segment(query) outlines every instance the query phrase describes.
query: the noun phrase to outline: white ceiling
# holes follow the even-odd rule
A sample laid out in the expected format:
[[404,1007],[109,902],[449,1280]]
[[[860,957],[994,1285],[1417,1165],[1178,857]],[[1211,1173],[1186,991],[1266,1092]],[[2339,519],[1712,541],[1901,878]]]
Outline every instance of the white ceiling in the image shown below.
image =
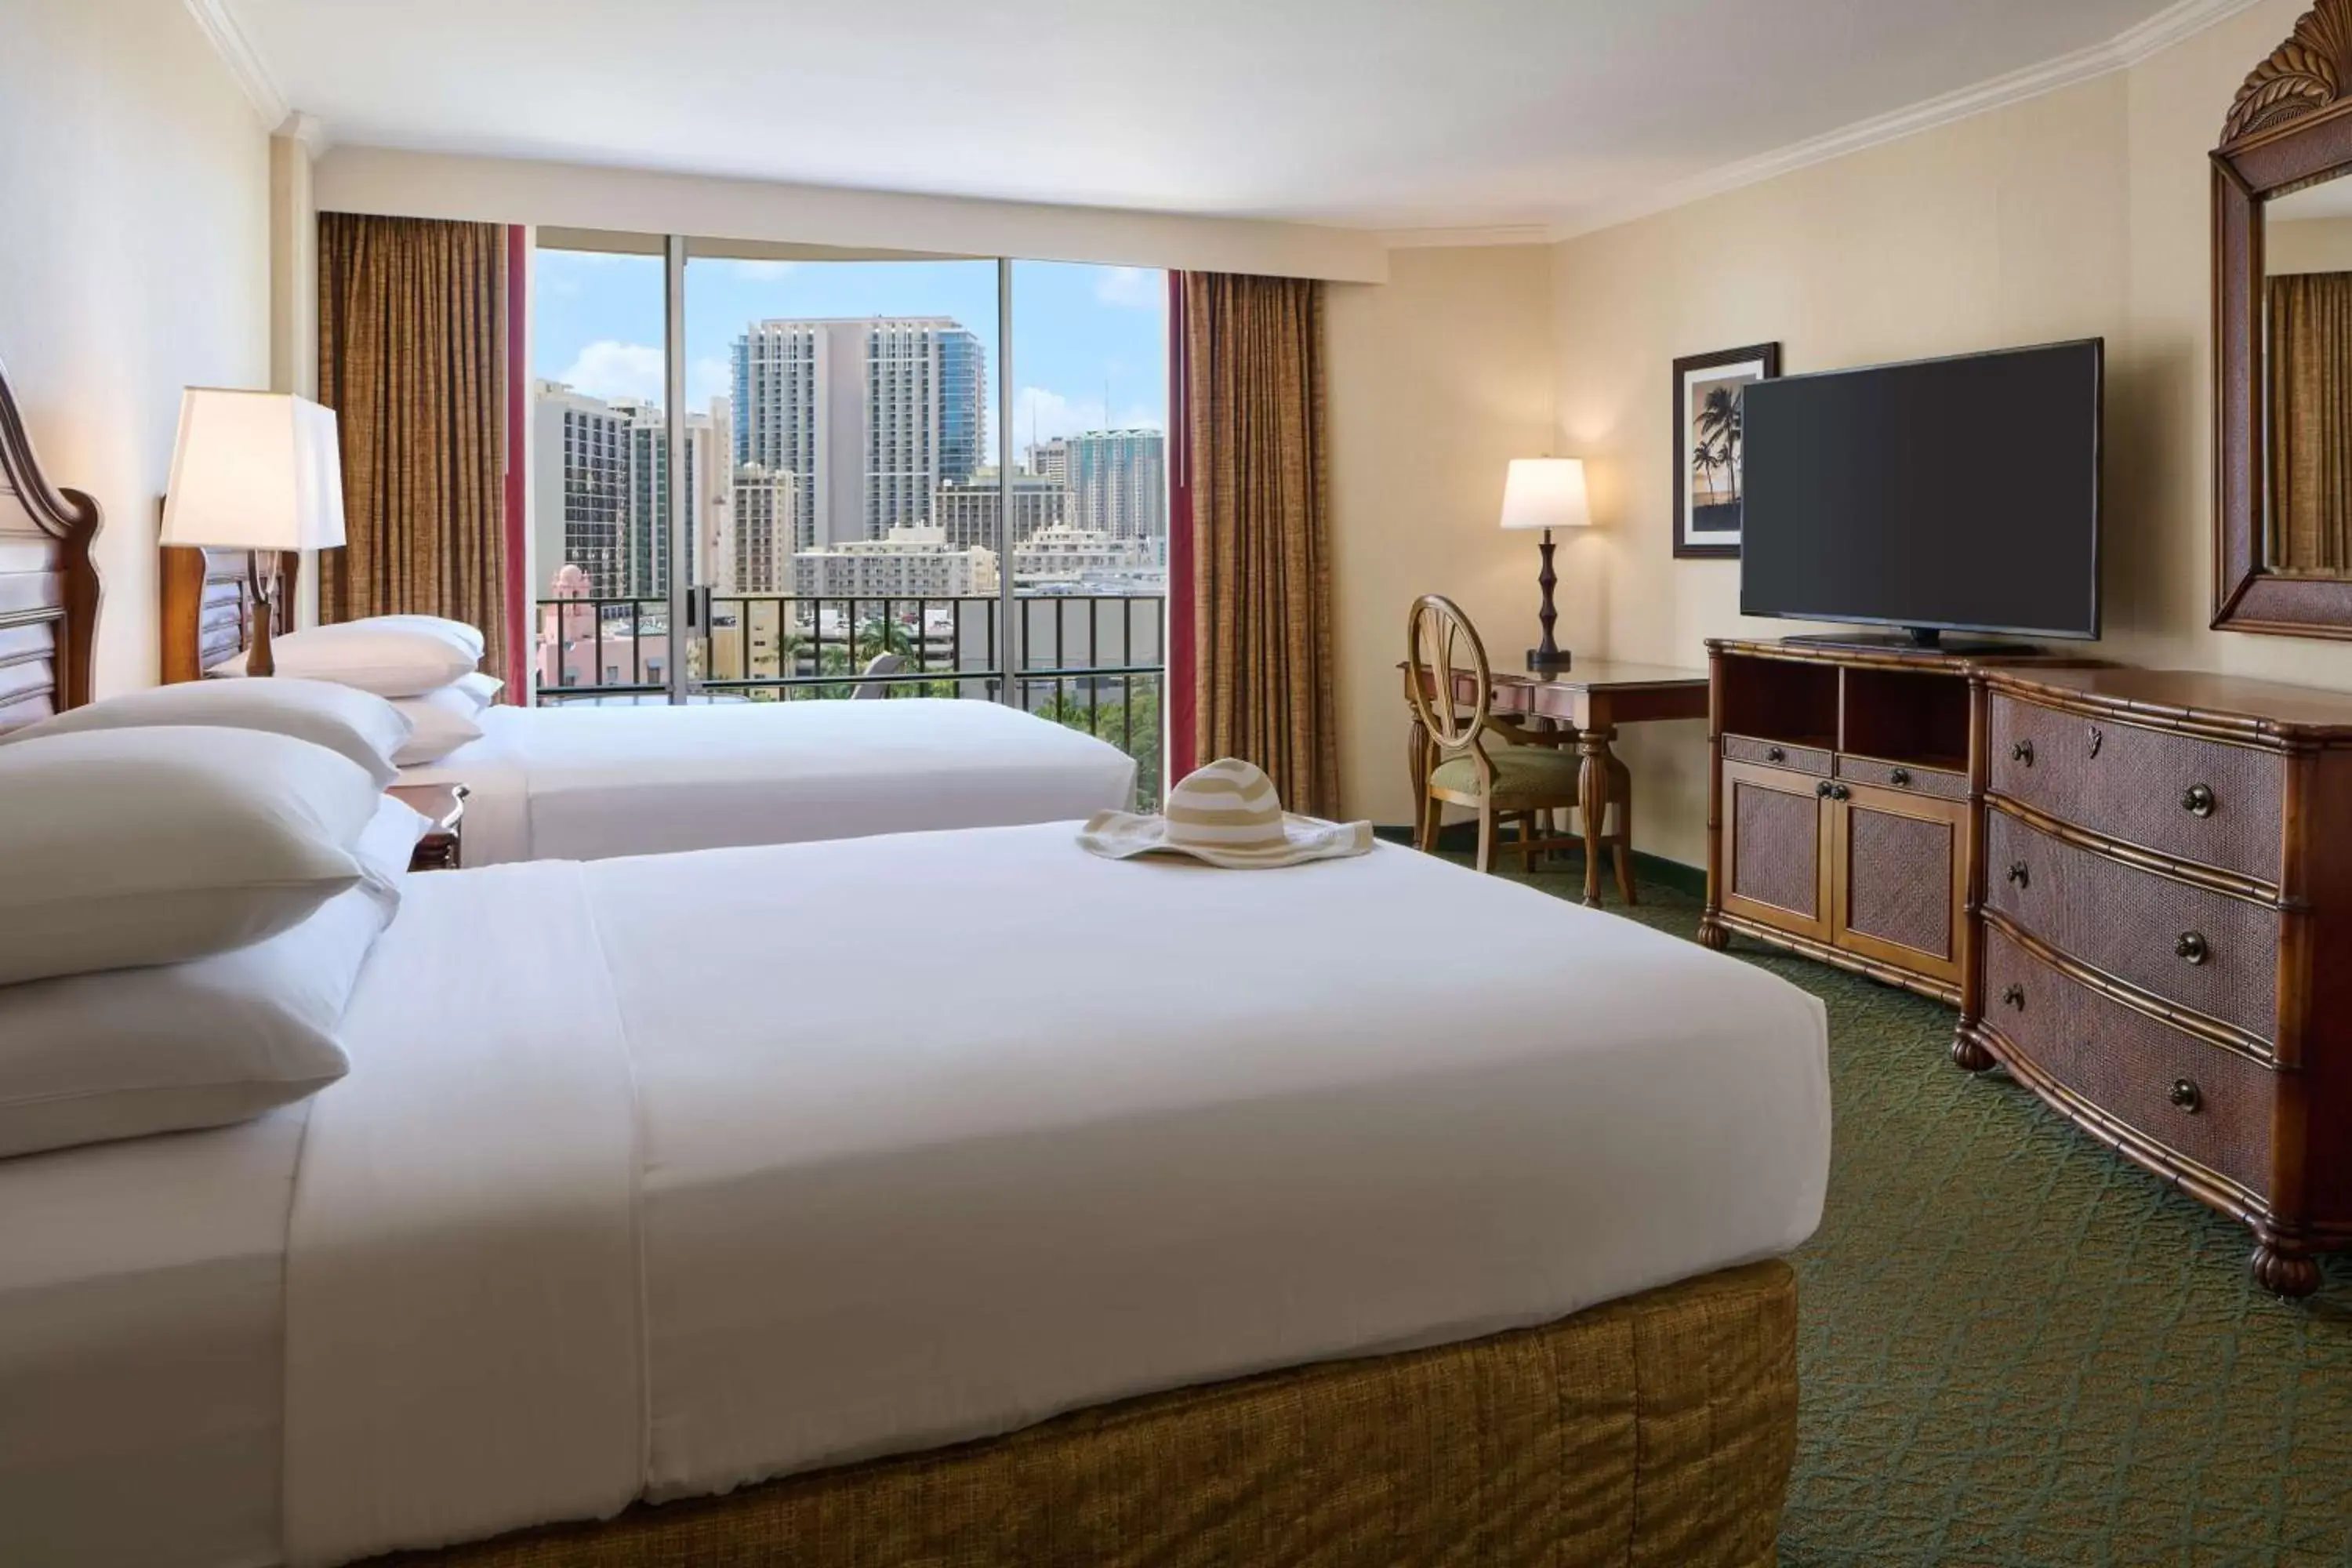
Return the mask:
[[2246,0],[189,0],[228,12],[287,103],[320,118],[332,141],[561,160],[874,189],[1315,221],[1378,228],[1536,225],[1577,227],[1743,161],[2113,41],[2146,23],[2166,29],[2238,9]]

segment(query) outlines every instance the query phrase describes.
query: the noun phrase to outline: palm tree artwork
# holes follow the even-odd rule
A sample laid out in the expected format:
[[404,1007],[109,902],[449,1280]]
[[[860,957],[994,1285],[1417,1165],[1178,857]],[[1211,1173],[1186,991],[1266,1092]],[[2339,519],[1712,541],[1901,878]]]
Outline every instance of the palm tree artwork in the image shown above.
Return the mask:
[[[1719,384],[1708,388],[1694,420],[1697,440],[1694,455],[1695,466],[1703,454],[1706,459],[1705,474],[1711,504],[1739,500],[1738,447],[1741,437],[1741,397],[1738,388]],[[1727,483],[1718,486],[1712,476],[1718,467],[1725,472]]]

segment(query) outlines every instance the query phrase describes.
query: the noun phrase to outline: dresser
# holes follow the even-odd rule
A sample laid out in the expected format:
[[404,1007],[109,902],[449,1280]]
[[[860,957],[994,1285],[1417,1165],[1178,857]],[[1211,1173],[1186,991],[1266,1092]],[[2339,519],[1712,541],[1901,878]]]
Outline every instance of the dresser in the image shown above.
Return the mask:
[[1972,677],[1971,698],[1988,747],[1980,808],[1971,816],[1970,954],[1953,1059],[1972,1071],[2000,1066],[2093,1136],[2255,1231],[2254,1279],[2278,1295],[2306,1296],[2320,1284],[2314,1253],[2352,1247],[2352,696],[2200,673],[2129,669],[1986,669]]

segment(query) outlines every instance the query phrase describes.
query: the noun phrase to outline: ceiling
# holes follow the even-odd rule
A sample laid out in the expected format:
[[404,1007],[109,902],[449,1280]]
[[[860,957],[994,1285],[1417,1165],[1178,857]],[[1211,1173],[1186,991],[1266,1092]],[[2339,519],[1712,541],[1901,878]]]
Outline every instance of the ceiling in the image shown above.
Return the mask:
[[2178,29],[2242,7],[2240,0],[188,0],[199,11],[226,11],[286,103],[319,118],[332,142],[583,162],[870,189],[1314,221],[1378,229],[1507,226],[1586,226],[1728,166],[2084,50],[2117,64],[2133,28]]

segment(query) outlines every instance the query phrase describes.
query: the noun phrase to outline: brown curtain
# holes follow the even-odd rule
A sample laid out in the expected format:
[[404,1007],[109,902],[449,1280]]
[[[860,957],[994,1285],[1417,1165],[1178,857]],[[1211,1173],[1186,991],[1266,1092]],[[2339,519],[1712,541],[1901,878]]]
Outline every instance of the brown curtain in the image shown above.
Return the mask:
[[1234,755],[1265,768],[1288,810],[1330,817],[1339,813],[1330,628],[1322,285],[1310,280],[1193,273],[1183,279],[1183,363],[1192,504],[1195,756],[1202,762]]
[[496,674],[507,672],[504,433],[506,414],[506,238],[501,226],[331,214],[320,217],[320,397],[339,415],[348,545],[322,555],[320,615],[329,623],[389,612],[447,616],[482,628],[488,646],[482,666]]
[[2283,275],[2268,279],[2270,463],[2273,517],[2270,544],[2273,569],[2339,574],[2352,568],[2352,272]]

